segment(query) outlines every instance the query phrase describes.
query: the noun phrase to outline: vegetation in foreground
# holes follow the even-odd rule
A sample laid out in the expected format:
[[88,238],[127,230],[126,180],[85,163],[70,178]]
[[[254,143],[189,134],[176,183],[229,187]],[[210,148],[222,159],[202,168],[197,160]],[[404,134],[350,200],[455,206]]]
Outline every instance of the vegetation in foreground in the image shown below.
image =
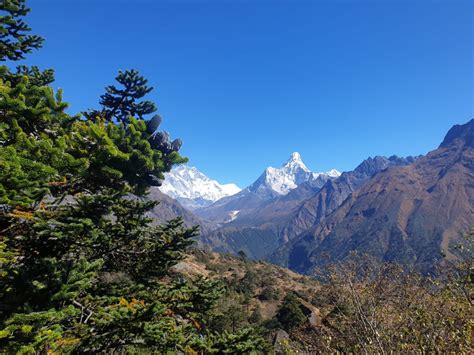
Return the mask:
[[458,263],[445,266],[435,278],[409,271],[395,264],[382,264],[367,256],[355,256],[343,263],[334,265],[313,277],[303,276],[268,263],[250,261],[245,258],[206,252],[195,250],[171,270],[188,278],[205,277],[220,281],[225,285],[226,295],[215,307],[211,323],[218,328],[230,331],[251,325],[260,327],[276,353],[314,352],[329,353],[339,352],[366,353],[426,353],[430,352],[447,353],[472,353],[472,332],[473,320],[472,297],[474,293],[472,281],[474,266],[472,256],[473,232],[465,237],[468,242],[464,247],[465,259]]
[[[253,328],[240,329],[233,332],[215,332],[207,326],[209,315],[222,294],[222,289],[216,282],[203,279],[188,282],[181,279],[164,280],[169,268],[180,260],[197,232],[197,228],[185,229],[180,218],[155,227],[146,213],[157,203],[145,199],[149,187],[159,185],[164,173],[174,165],[186,161],[179,154],[180,140],[170,141],[167,133],[158,131],[160,120],[158,115],[147,121],[145,117],[156,110],[155,104],[142,99],[152,89],[136,71],[120,72],[117,78],[118,86],[108,86],[100,102],[102,109],[88,111],[85,115],[69,116],[60,90],[55,92],[49,85],[54,81],[53,70],[42,71],[35,67],[18,67],[15,71],[3,65],[0,72],[0,350],[8,353],[129,352],[219,352],[240,353],[266,349],[266,343]],[[0,59],[13,61],[41,46],[42,38],[28,34],[30,30],[21,18],[28,13],[24,0],[5,0],[0,3],[2,15],[0,27]]]

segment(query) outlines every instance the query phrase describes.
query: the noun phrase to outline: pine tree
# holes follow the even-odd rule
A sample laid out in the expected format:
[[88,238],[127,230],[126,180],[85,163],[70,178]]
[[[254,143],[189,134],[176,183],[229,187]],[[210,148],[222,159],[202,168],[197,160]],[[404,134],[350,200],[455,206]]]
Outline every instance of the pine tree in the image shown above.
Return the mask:
[[25,16],[29,13],[30,9],[26,7],[25,0],[0,0],[0,11],[2,15],[0,17],[0,61],[11,60],[17,60],[24,59],[25,54],[30,53],[34,49],[41,48],[44,39],[39,36],[27,34],[32,30],[21,18]]
[[122,86],[118,88],[114,85],[106,86],[106,93],[101,96],[100,103],[103,107],[101,111],[95,110],[91,110],[84,115],[90,119],[104,118],[107,121],[115,120],[118,122],[128,123],[130,117],[141,119],[157,110],[156,106],[153,102],[146,100],[137,102],[154,89],[146,85],[148,81],[135,70],[127,70],[124,72],[120,71],[115,80]]
[[283,302],[279,308],[276,317],[279,322],[286,330],[290,330],[290,329],[300,325],[306,320],[306,318],[302,310],[301,310],[299,301],[294,293],[290,292],[284,297]]
[[[187,161],[178,152],[181,142],[177,140],[170,142],[168,133],[156,131],[161,120],[156,116],[147,122],[140,117],[150,110],[150,106],[137,106],[134,100],[124,101],[112,115],[86,119],[67,114],[61,91],[55,92],[49,86],[53,73],[24,67],[13,73],[5,67],[0,67],[0,350],[10,353],[62,352],[164,352],[168,351],[245,352],[266,347],[264,341],[252,330],[240,330],[235,333],[216,334],[205,327],[214,305],[224,292],[221,284],[204,279],[190,281],[170,278],[167,270],[185,256],[186,250],[197,234],[197,228],[185,228],[180,217],[160,226],[153,225],[147,214],[157,203],[146,198],[149,187],[158,184],[173,165]],[[24,6],[23,1],[10,3]],[[5,39],[1,48],[8,47]]]

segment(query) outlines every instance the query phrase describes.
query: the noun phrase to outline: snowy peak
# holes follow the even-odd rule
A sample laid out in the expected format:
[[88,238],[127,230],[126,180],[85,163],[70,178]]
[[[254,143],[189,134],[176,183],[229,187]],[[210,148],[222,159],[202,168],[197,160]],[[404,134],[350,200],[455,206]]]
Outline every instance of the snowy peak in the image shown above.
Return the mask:
[[[303,196],[308,191],[317,191],[329,180],[337,177],[341,174],[336,170],[332,170],[326,173],[322,173],[312,172],[304,163],[299,153],[293,152],[290,157],[282,166],[277,168],[271,167],[266,168],[256,181],[238,193],[234,195],[223,198],[209,206],[202,208],[196,209],[196,213],[201,217],[219,224],[230,223],[237,224],[257,214],[260,209],[263,209],[274,201],[276,203],[273,207],[285,205],[284,199],[279,199],[302,185]],[[295,195],[297,199],[299,195],[297,190]],[[282,201],[283,205],[280,205],[278,201]]]
[[238,193],[241,189],[236,184],[220,184],[216,181],[211,179],[194,167],[190,167],[185,165],[180,165],[170,172],[165,174],[165,179],[160,189],[164,193],[171,197],[176,199],[186,207],[193,209],[206,206],[224,197]]
[[340,173],[339,171],[335,169],[332,169],[330,170],[325,173],[322,173],[332,178],[336,178],[340,176],[341,175],[341,171]]
[[275,195],[285,195],[303,183],[316,181],[321,184],[329,179],[338,177],[340,174],[337,170],[333,169],[326,173],[320,173],[311,172],[309,168],[303,163],[301,156],[298,152],[293,152],[287,162],[280,168],[268,167],[255,183],[252,184],[248,189],[263,197]]
[[293,152],[290,157],[287,161],[282,167],[287,169],[292,170],[300,169],[307,172],[311,172],[310,171],[307,167],[302,160],[300,153],[296,152]]
[[[236,184],[221,184],[211,179],[194,167],[180,165],[165,175],[165,179],[160,189],[164,193],[173,198],[189,209],[194,210],[209,206],[219,200],[219,205],[238,200],[243,204],[246,196],[252,196],[260,201],[288,194],[292,190],[304,183],[309,183],[311,187],[318,188],[322,187],[327,180],[337,178],[341,174],[335,169],[325,172],[312,172],[304,163],[299,152],[294,152],[280,168],[268,167],[253,184],[242,191]],[[241,207],[233,206],[231,211],[239,211]],[[237,213],[231,218],[237,218]]]

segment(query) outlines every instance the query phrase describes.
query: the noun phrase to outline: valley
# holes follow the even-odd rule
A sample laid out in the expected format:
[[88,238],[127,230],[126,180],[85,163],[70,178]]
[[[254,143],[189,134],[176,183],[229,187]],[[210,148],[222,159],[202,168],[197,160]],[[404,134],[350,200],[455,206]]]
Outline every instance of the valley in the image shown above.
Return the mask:
[[350,253],[356,251],[376,256],[383,261],[394,261],[415,267],[427,272],[446,255],[455,258],[452,246],[461,241],[459,236],[474,224],[473,137],[474,119],[465,124],[453,127],[447,134],[439,148],[423,156],[401,158],[396,156],[368,158],[352,171],[340,173],[335,170],[327,173],[314,173],[309,170],[298,153],[293,153],[288,161],[279,169],[269,168],[250,186],[232,195],[219,198],[207,206],[193,209],[194,221],[199,220],[203,227],[198,243],[204,249],[237,254],[240,250],[255,260],[268,260],[299,272],[311,273],[313,268],[331,262],[344,260]]

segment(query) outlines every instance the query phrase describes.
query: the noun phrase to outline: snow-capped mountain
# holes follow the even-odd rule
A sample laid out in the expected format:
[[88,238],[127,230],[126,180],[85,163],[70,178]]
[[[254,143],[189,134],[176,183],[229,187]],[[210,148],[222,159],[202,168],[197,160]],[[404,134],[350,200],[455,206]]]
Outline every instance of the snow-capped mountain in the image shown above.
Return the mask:
[[315,190],[320,188],[330,179],[336,178],[341,174],[335,169],[325,172],[311,172],[309,168],[304,164],[299,153],[294,152],[286,162],[280,168],[268,167],[255,182],[238,193],[234,195],[225,197],[206,207],[202,208],[196,210],[196,214],[203,218],[210,220],[216,223],[227,223],[238,220],[245,216],[253,213],[265,205],[269,201],[286,196],[291,191],[304,184],[308,185],[308,188]]
[[160,189],[165,194],[177,200],[184,206],[190,209],[207,206],[224,197],[238,193],[241,189],[236,184],[220,184],[216,181],[211,179],[194,167],[190,167],[185,165],[179,165],[170,172],[165,174],[165,179]]
[[311,172],[301,159],[301,155],[297,152],[294,152],[283,166],[279,168],[270,167],[266,168],[262,175],[251,185],[247,189],[262,197],[278,195],[285,195],[303,183],[308,182],[314,185],[314,184],[321,185],[330,178],[337,178],[340,174],[337,170],[333,169],[327,172]]

